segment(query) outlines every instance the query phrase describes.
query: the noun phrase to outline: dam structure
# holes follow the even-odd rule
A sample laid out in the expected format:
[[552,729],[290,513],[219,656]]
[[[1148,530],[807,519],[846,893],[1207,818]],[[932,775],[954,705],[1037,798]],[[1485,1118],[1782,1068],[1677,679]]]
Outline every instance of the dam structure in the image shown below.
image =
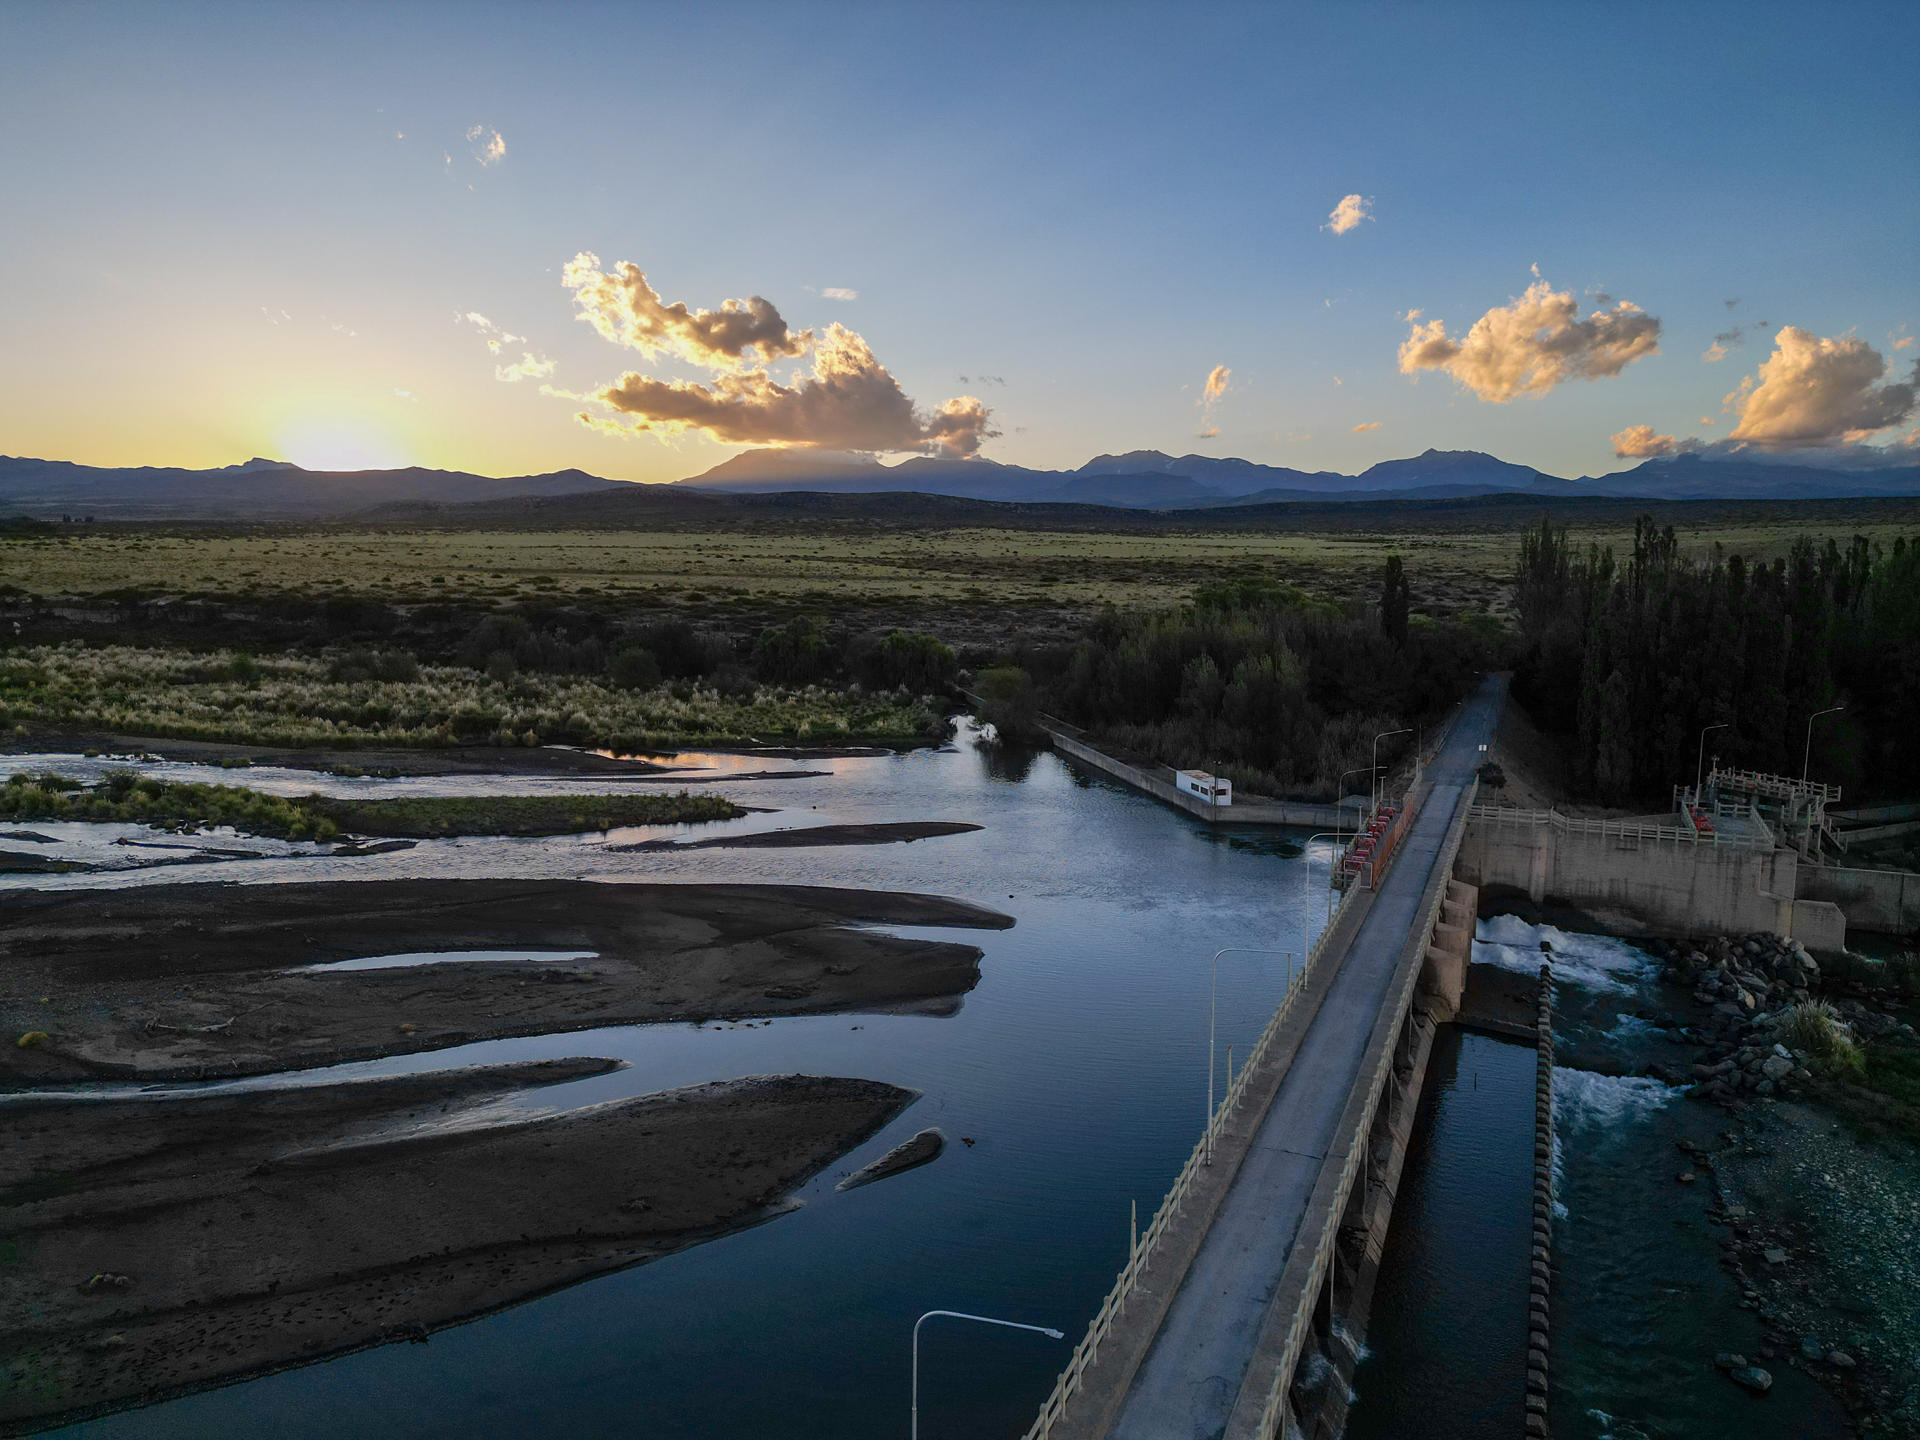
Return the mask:
[[[1436,1028],[1458,1018],[1483,886],[1569,903],[1657,934],[1778,932],[1819,951],[1843,949],[1848,925],[1899,934],[1920,927],[1920,881],[1908,873],[1821,865],[1815,840],[1832,829],[1801,797],[1809,783],[1717,771],[1709,795],[1677,790],[1677,814],[1630,820],[1596,819],[1480,803],[1480,777],[1506,701],[1506,676],[1486,677],[1414,775],[1381,853],[1361,870],[1238,1073],[1147,1229],[1130,1240],[1126,1262],[1025,1440],[1334,1440],[1344,1428],[1352,1374]],[[1513,1338],[1528,1347],[1524,1433],[1544,1436],[1551,1231],[1535,1220],[1533,1328]],[[1070,734],[1055,735],[1056,747],[1194,814],[1206,803]],[[1752,795],[1780,791],[1791,825],[1770,824]],[[1246,815],[1243,822],[1288,823],[1276,815]]]
[[[1407,796],[1407,823],[1394,862],[1375,887],[1351,891],[1222,1101],[1155,1220],[1131,1247],[1127,1264],[1028,1434],[1030,1440],[1167,1440],[1171,1437],[1272,1437],[1303,1424],[1308,1434],[1332,1433],[1344,1416],[1345,1383],[1328,1387],[1326,1374],[1351,1370],[1337,1318],[1351,1307],[1365,1311],[1434,1023],[1457,1010],[1474,920],[1475,895],[1451,876],[1477,789],[1476,774],[1505,702],[1505,677],[1490,677],[1466,701]],[[1331,1359],[1331,1365],[1301,1363],[1312,1352]]]

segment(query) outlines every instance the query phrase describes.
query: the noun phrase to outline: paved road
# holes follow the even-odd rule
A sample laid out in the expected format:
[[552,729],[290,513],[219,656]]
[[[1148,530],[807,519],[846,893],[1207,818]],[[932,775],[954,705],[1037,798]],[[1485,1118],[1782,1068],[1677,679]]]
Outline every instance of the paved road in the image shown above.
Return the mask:
[[1468,703],[1428,774],[1433,786],[1290,1067],[1127,1395],[1110,1434],[1115,1440],[1214,1440],[1224,1432],[1258,1335],[1351,1092],[1359,1082],[1364,1052],[1391,985],[1448,828],[1504,701],[1504,682],[1496,677],[1485,682]]

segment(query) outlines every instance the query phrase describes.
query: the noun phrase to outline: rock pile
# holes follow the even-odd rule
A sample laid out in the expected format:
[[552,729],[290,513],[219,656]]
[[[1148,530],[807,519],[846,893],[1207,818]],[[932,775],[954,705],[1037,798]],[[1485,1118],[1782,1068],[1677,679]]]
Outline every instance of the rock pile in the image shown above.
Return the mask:
[[1813,1079],[1807,1056],[1776,1038],[1795,1006],[1814,998],[1823,983],[1819,964],[1800,942],[1765,933],[1740,938],[1716,937],[1695,942],[1655,942],[1648,948],[1663,960],[1670,980],[1692,986],[1696,1000],[1709,1009],[1703,1024],[1689,1038],[1706,1045],[1706,1052],[1691,1066],[1697,1094],[1726,1103],[1748,1098],[1782,1095]]

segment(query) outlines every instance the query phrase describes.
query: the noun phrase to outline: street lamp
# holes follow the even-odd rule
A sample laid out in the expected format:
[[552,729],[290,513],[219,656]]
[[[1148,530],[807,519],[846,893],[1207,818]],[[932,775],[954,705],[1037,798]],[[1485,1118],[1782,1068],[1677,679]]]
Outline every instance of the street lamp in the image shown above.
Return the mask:
[[1807,779],[1810,760],[1810,750],[1813,722],[1820,716],[1841,711],[1846,708],[1843,703],[1829,708],[1814,712],[1809,718],[1807,727],[1806,742],[1803,752],[1803,785]]
[[1693,793],[1693,803],[1697,808],[1701,803],[1701,796],[1703,784],[1704,742],[1707,734],[1720,728],[1727,728],[1731,722],[1718,722],[1704,727],[1701,733],[1697,752],[1696,783]]
[[918,1345],[921,1327],[927,1319],[941,1316],[1040,1333],[1056,1340],[1065,1339],[1064,1333],[1057,1329],[936,1308],[921,1315],[914,1326],[912,1344],[912,1440],[917,1440],[918,1430]]
[[[1212,962],[1212,978],[1210,999],[1209,1052],[1209,1072],[1206,1120],[1206,1133],[1208,1138],[1207,1163],[1211,1162],[1211,1142],[1214,1113],[1214,1092],[1216,1070],[1217,1000],[1218,959],[1223,955],[1230,953],[1250,953],[1288,956],[1290,963],[1293,952],[1275,948],[1253,947],[1225,947],[1213,953]],[[1288,985],[1291,986],[1292,972],[1289,964]]]
[[[1311,846],[1314,841],[1324,838],[1334,838],[1337,842],[1341,837],[1341,832],[1319,832],[1309,837],[1303,850],[1303,939],[1302,956],[1310,956],[1312,947],[1310,928],[1310,888]],[[1328,881],[1331,887],[1331,868]]]
[[1378,804],[1378,777],[1377,748],[1380,740],[1413,732],[1412,727],[1406,727],[1401,729],[1382,732],[1374,738],[1372,756],[1374,775],[1374,805],[1377,810]]
[[1339,823],[1343,824],[1344,815],[1342,802],[1344,798],[1344,782],[1347,777],[1361,772],[1361,767],[1355,767],[1343,772],[1337,781],[1335,807],[1339,817]]

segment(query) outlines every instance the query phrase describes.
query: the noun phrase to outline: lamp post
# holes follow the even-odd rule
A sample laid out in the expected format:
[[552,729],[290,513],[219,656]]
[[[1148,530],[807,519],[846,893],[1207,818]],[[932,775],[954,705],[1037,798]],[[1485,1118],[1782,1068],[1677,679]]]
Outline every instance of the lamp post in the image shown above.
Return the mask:
[[1304,958],[1311,955],[1312,939],[1310,929],[1310,890],[1311,846],[1314,841],[1324,838],[1341,839],[1340,832],[1319,832],[1309,837],[1303,850],[1303,943],[1301,952]]
[[1814,712],[1809,718],[1807,728],[1805,746],[1803,752],[1803,769],[1802,782],[1806,783],[1810,762],[1810,747],[1814,721],[1821,716],[1846,709],[1845,704],[1841,704]]
[[[1223,947],[1212,956],[1212,977],[1210,998],[1209,1051],[1209,1071],[1206,1122],[1207,1148],[1206,1162],[1210,1164],[1216,1071],[1217,995],[1218,960],[1222,955],[1230,953],[1250,953],[1276,955],[1287,955],[1290,962],[1293,952],[1263,947]],[[1291,984],[1291,965],[1289,964],[1289,989]]]
[[927,1319],[940,1316],[1035,1332],[1056,1340],[1064,1339],[1064,1333],[1056,1329],[937,1308],[921,1315],[914,1325],[912,1343],[912,1387],[911,1436],[916,1440],[918,1433],[918,1345],[921,1327]]
[[1381,733],[1374,738],[1372,756],[1373,766],[1374,806],[1377,810],[1378,804],[1378,775],[1377,750],[1380,740],[1413,732],[1411,726],[1399,729]]
[[1704,743],[1707,734],[1720,728],[1727,728],[1731,722],[1719,722],[1705,726],[1701,732],[1697,751],[1696,782],[1693,793],[1693,802],[1696,807],[1700,806],[1703,783]]
[[1350,775],[1361,773],[1361,767],[1355,767],[1342,772],[1336,785],[1336,795],[1335,808],[1339,815],[1338,823],[1343,824],[1344,781]]

